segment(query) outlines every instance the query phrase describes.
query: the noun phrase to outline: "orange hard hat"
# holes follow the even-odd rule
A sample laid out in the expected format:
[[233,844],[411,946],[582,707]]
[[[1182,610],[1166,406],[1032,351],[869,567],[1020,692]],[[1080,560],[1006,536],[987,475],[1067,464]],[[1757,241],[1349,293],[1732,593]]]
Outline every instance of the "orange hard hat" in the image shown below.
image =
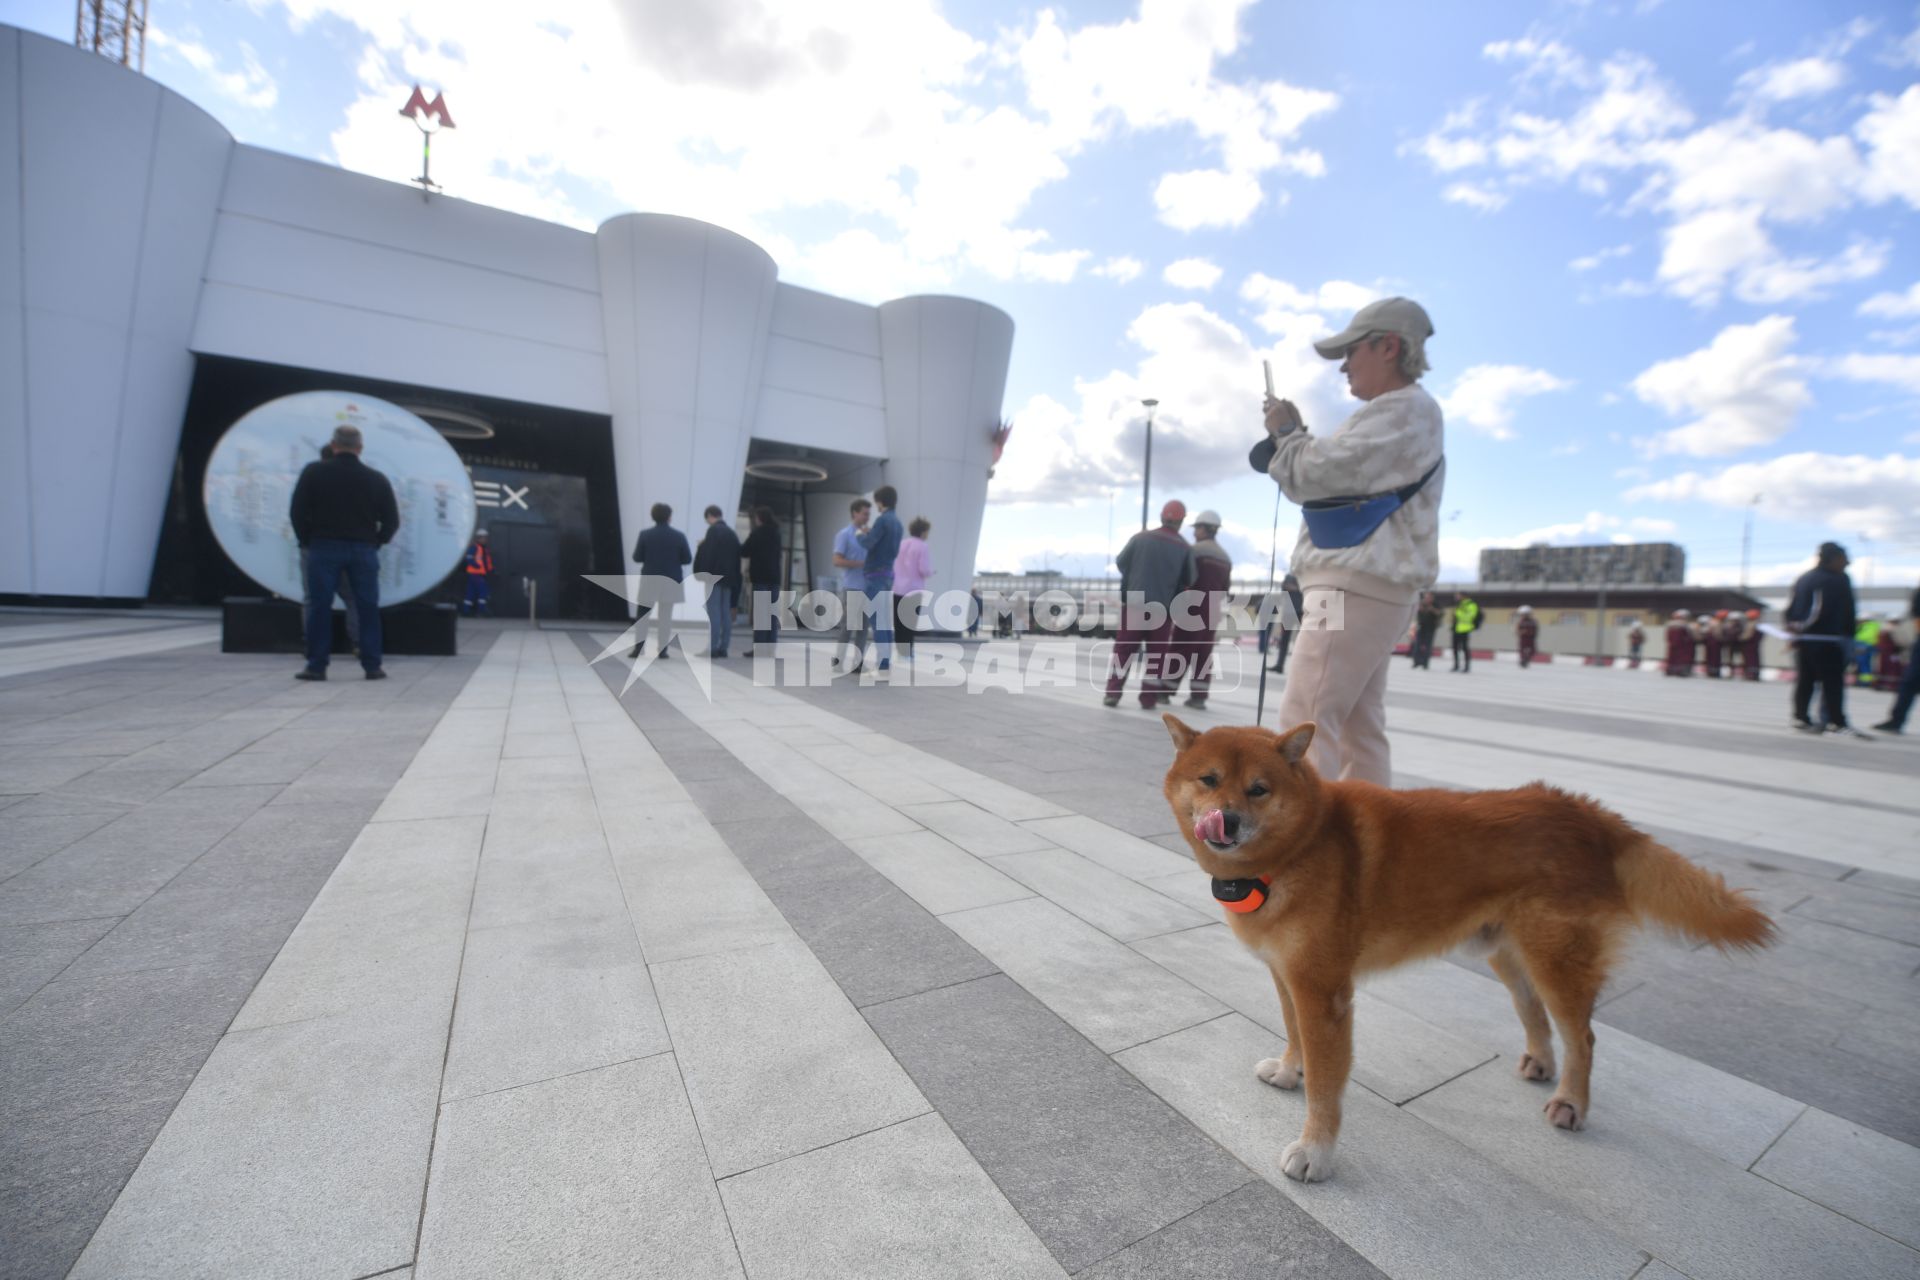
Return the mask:
[[1716,619],[1726,619],[1729,615],[1729,610],[1723,609],[1717,611],[1715,615]]
[[1759,609],[1751,609],[1746,612],[1746,617],[1751,620],[1759,620],[1762,616],[1762,611]]

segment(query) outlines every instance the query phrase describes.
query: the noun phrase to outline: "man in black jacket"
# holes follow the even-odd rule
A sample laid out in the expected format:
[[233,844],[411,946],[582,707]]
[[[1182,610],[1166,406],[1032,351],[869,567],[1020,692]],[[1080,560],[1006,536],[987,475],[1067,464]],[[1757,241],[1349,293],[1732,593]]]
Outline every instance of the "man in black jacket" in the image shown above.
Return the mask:
[[1887,719],[1872,726],[1877,730],[1898,734],[1904,732],[1904,726],[1916,697],[1920,692],[1920,589],[1916,589],[1910,602],[1909,614],[1913,623],[1914,639],[1909,645],[1905,658],[1906,666],[1891,713]]
[[742,546],[738,536],[717,505],[709,505],[703,515],[709,527],[695,555],[693,567],[695,575],[711,575],[706,606],[710,629],[707,657],[728,658],[733,616],[742,586]]
[[367,679],[383,679],[378,549],[392,540],[400,524],[393,487],[385,475],[361,463],[364,436],[356,426],[340,425],[331,439],[333,457],[304,467],[290,502],[290,522],[305,556],[307,577],[306,666],[295,678],[306,680],[326,680],[332,633],[331,602],[343,570],[356,602],[360,619],[359,655]]
[[[1787,629],[1796,635],[1797,675],[1793,706],[1793,726],[1804,731],[1859,734],[1848,726],[1844,710],[1845,668],[1857,621],[1852,585],[1845,571],[1850,561],[1845,550],[1837,543],[1827,542],[1818,547],[1818,565],[1797,580],[1785,617]],[[1817,682],[1822,694],[1822,722],[1817,724],[1809,718],[1812,693]]]
[[[684,567],[692,561],[692,554],[685,536],[669,524],[673,510],[666,504],[656,502],[649,511],[655,524],[638,535],[632,558],[640,565],[641,580],[639,598],[641,629],[637,634],[644,634],[644,621],[650,612],[654,620],[657,657],[668,658],[673,609],[684,597],[683,587]],[[639,658],[643,642],[637,640],[630,653],[631,658]]]

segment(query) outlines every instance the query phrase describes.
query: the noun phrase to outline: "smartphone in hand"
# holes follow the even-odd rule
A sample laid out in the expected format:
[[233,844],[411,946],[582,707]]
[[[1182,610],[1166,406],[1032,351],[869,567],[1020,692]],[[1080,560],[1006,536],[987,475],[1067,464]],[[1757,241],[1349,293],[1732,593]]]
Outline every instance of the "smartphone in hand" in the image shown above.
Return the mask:
[[1271,398],[1275,396],[1275,391],[1270,361],[1262,360],[1265,383],[1266,395]]

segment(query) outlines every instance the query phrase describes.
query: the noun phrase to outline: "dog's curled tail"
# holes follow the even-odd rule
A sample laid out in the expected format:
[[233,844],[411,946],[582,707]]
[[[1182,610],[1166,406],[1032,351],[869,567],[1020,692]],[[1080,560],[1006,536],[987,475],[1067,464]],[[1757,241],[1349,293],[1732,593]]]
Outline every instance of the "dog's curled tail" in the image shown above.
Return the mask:
[[1746,891],[1731,889],[1720,874],[1705,870],[1682,855],[1637,832],[1616,859],[1615,870],[1630,909],[1642,920],[1660,924],[1696,941],[1710,942],[1723,951],[1755,951],[1774,942],[1778,933],[1770,917],[1753,904]]

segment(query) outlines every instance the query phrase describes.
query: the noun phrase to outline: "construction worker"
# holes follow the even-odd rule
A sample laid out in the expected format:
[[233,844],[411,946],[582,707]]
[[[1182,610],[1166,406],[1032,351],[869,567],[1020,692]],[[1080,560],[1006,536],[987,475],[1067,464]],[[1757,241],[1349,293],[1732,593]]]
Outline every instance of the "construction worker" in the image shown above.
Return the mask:
[[1747,612],[1741,631],[1741,643],[1743,655],[1744,676],[1747,680],[1756,681],[1760,680],[1762,634],[1760,630],[1761,610],[1752,609]]
[[1703,673],[1707,678],[1716,679],[1720,677],[1722,652],[1721,625],[1728,612],[1722,609],[1710,617],[1703,615],[1696,621],[1696,637],[1703,650]]
[[1522,669],[1528,668],[1535,654],[1539,626],[1529,605],[1520,605],[1516,611],[1515,624],[1519,662]]
[[1726,678],[1737,679],[1736,668],[1744,667],[1743,622],[1741,615],[1723,609],[1716,616]]
[[488,579],[495,565],[488,547],[489,533],[486,529],[476,529],[472,543],[465,555],[466,593],[459,610],[466,615],[487,616],[490,591]]
[[1195,709],[1204,709],[1209,694],[1217,630],[1231,581],[1232,559],[1216,539],[1222,518],[1213,510],[1204,510],[1192,518],[1195,578],[1189,590],[1197,598],[1188,600],[1183,610],[1176,599],[1173,647],[1181,662],[1174,673],[1175,689],[1182,673],[1189,679],[1189,696],[1183,705]]
[[1854,653],[1856,673],[1856,685],[1871,686],[1875,679],[1875,659],[1877,654],[1882,625],[1878,617],[1866,616],[1859,620],[1854,633]]
[[1690,611],[1683,609],[1675,609],[1666,630],[1667,652],[1665,667],[1665,674],[1670,677],[1689,677],[1692,673],[1695,644]]
[[1452,671],[1470,673],[1472,656],[1470,637],[1480,624],[1483,612],[1477,602],[1462,592],[1453,610],[1453,664]]

